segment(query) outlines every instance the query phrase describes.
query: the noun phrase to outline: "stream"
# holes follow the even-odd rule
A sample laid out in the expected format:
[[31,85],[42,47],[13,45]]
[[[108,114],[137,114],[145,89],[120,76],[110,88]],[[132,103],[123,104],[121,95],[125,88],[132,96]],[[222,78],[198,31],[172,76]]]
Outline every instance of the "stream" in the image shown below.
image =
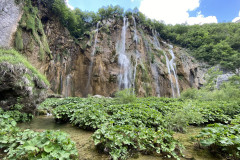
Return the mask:
[[[93,133],[92,131],[88,131],[75,127],[68,123],[62,124],[55,123],[54,117],[50,116],[36,116],[31,122],[27,123],[21,123],[17,126],[23,129],[30,129],[36,131],[41,132],[45,130],[59,130],[65,132],[69,134],[71,139],[75,142],[79,153],[79,159],[82,160],[109,160],[111,156],[105,155],[107,154],[100,153],[95,149],[94,143],[91,137]],[[200,131],[201,129],[202,128],[198,127],[189,126],[187,129],[187,133],[183,134],[184,133],[176,133],[174,134],[174,138],[179,140],[185,147],[185,149],[182,153],[187,157],[185,158],[180,158],[183,160],[220,160],[223,158],[216,157],[216,155],[209,154],[209,150],[205,149],[199,149],[196,144],[192,143],[191,140],[191,136],[197,135]],[[141,155],[140,153],[139,157],[131,158],[129,159],[132,160],[163,160],[166,158],[158,157],[160,156],[149,155]]]

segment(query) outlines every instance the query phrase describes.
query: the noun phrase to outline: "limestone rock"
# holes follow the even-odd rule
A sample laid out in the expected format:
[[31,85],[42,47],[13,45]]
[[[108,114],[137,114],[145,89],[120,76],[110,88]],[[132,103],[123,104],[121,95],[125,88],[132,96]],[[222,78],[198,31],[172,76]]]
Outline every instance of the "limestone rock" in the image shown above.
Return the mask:
[[15,4],[15,0],[1,0],[0,3],[0,42],[0,46],[3,47],[10,47],[12,42],[13,36],[17,29],[19,20],[21,19],[22,11],[21,6]]
[[17,104],[21,104],[23,108],[22,109],[23,112],[29,113],[33,113],[36,108],[37,105],[41,103],[45,99],[47,95],[46,92],[48,87],[47,86],[42,80],[37,77],[33,75],[32,71],[31,71],[22,64],[11,64],[7,62],[4,62],[0,63],[0,76],[1,74],[0,81],[0,107],[1,107],[5,110],[9,110]]
[[221,84],[228,81],[229,79],[230,78],[236,74],[231,73],[227,73],[225,74],[219,75],[217,78],[216,85],[217,89],[220,89]]
[[[23,51],[30,63],[36,67],[41,73],[46,75],[51,84],[50,89],[56,94],[60,94],[66,97],[71,96],[87,97],[89,94],[94,95],[101,95],[107,97],[113,95],[119,90],[119,75],[122,71],[118,63],[119,59],[119,49],[121,46],[121,36],[123,20],[119,19],[110,19],[102,21],[99,26],[98,37],[95,36],[96,27],[93,27],[90,32],[76,41],[70,34],[68,30],[61,24],[57,16],[52,13],[52,11],[41,5],[38,5],[39,13],[39,18],[42,21],[43,27],[52,56],[51,58],[47,57],[41,61],[39,59],[39,47],[36,42],[30,43],[35,40],[29,31],[23,29],[23,46],[29,46],[33,45],[31,50],[24,47]],[[132,80],[129,84],[135,89],[135,93],[140,97],[147,96],[152,96],[171,97],[173,92],[171,87],[172,85],[171,79],[176,80],[177,78],[169,76],[164,53],[170,58],[169,47],[171,44],[158,37],[160,45],[160,49],[155,46],[154,41],[154,35],[151,29],[138,25],[136,30],[133,19],[129,18],[126,30],[126,39],[125,52],[131,65],[127,71],[132,75],[128,77]],[[193,87],[197,88],[201,87],[204,82],[204,75],[206,68],[195,60],[179,47],[173,45],[172,49],[175,55],[175,60],[176,64],[175,68],[178,79],[180,92],[188,88]],[[90,56],[95,49],[94,57]],[[95,38],[96,37],[96,45],[94,49]]]

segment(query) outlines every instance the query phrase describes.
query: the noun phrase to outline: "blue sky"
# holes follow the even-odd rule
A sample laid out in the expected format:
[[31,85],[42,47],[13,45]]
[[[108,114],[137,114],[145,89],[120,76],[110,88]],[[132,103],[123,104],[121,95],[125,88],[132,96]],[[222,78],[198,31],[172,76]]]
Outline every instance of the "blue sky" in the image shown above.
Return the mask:
[[168,24],[175,24],[179,23],[196,24],[210,23],[225,22],[232,22],[233,19],[237,20],[240,19],[240,0],[67,0],[69,5],[73,7],[77,7],[84,11],[92,11],[96,12],[100,8],[103,6],[112,5],[118,5],[122,7],[126,10],[130,9],[134,9],[136,7],[148,17],[154,19],[161,20]]

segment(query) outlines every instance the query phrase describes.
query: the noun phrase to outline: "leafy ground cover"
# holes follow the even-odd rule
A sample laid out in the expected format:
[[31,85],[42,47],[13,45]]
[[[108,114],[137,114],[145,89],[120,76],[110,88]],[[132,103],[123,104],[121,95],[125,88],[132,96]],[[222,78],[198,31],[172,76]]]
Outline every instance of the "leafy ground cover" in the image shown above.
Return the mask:
[[213,124],[209,124],[206,128],[202,129],[200,133],[195,137],[200,145],[204,147],[208,147],[212,152],[221,154],[228,158],[228,159],[232,159],[236,160],[240,159],[240,132],[239,115],[234,119],[232,120],[232,124],[230,125],[225,125],[217,123]]
[[236,101],[229,102],[225,101],[211,101],[189,100],[149,97],[147,98],[137,98],[132,102],[121,104],[113,99],[103,98],[99,99],[95,98],[89,98],[85,99],[81,98],[73,98],[61,99],[58,106],[53,110],[53,114],[58,121],[69,122],[81,128],[95,131],[92,137],[98,149],[109,154],[114,159],[126,159],[139,152],[146,154],[157,154],[166,157],[170,157],[178,159],[182,156],[181,151],[182,146],[178,141],[173,138],[173,131],[177,131],[184,132],[186,127],[189,125],[203,125],[217,123],[229,124],[236,114],[239,114],[240,103]]
[[[29,130],[25,130],[23,131],[16,127],[17,122],[15,120],[19,121],[19,117],[13,115],[19,115],[19,113],[12,111],[5,112],[0,109],[0,148],[1,152],[5,152],[6,154],[4,159],[13,160],[17,160],[22,159],[20,160],[35,159],[78,159],[78,154],[75,145],[75,143],[71,141],[67,134],[59,131],[45,131],[40,133]],[[22,117],[26,116],[19,116]]]

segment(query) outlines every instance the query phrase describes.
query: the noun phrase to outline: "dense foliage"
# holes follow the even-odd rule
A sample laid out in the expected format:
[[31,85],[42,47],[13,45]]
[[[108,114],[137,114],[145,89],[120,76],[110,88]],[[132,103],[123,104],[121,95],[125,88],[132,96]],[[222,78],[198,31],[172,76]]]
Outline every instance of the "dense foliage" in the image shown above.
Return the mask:
[[235,75],[229,78],[230,79],[226,82],[225,82],[218,86],[216,84],[218,78],[222,73],[217,70],[213,68],[211,68],[205,76],[206,78],[206,82],[203,87],[200,88],[202,89],[197,89],[191,88],[181,93],[181,98],[186,99],[194,99],[208,101],[216,100],[223,101],[221,100],[228,101],[238,101],[240,98],[240,76]]
[[191,26],[182,24],[182,25],[169,26],[165,26],[158,30],[162,38],[168,39],[172,42],[180,45],[183,47],[188,48],[192,50],[192,55],[199,59],[207,62],[213,65],[220,64],[225,67],[232,70],[240,68],[240,38],[239,40],[240,32],[240,23],[221,23],[217,24],[213,24],[195,25]]
[[[39,60],[44,60],[46,53],[51,59],[52,57],[51,52],[48,43],[47,38],[44,31],[42,21],[41,23],[41,19],[38,13],[38,8],[33,6],[31,0],[23,0],[22,1],[24,1],[23,14],[20,21],[19,20],[19,25],[17,31],[15,35],[15,48],[19,51],[21,51],[27,48],[31,53],[34,49],[34,44],[36,43],[39,47],[39,54],[38,56]],[[23,46],[23,38],[22,31],[29,31],[32,38],[29,42],[28,44]],[[21,0],[17,0],[20,1],[21,1]]]
[[23,131],[19,129],[16,125],[17,124],[14,118],[17,118],[12,114],[8,114],[12,112],[4,112],[0,109],[0,150],[7,153],[5,159],[12,160],[17,160],[22,159],[20,160],[35,159],[77,159],[78,155],[75,145],[75,143],[70,140],[66,134],[59,131],[45,131],[40,133],[29,130],[25,130]]
[[199,142],[202,146],[209,147],[214,152],[222,152],[220,153],[224,155],[230,159],[232,159],[236,160],[240,159],[240,126],[239,124],[233,125],[211,124],[212,125],[208,125],[208,127],[204,128],[196,138],[200,141]]
[[[58,120],[65,121],[69,121],[75,125],[88,130],[96,130],[93,136],[95,143],[99,149],[108,153],[115,159],[125,159],[133,154],[138,152],[149,153],[157,153],[177,158],[177,152],[180,146],[178,142],[172,138],[173,133],[164,127],[164,121],[160,112],[153,108],[151,108],[144,104],[137,103],[121,104],[117,104],[114,99],[96,99],[92,98],[84,99],[79,98],[80,101],[76,103],[70,103],[61,105],[54,109],[54,115]],[[70,102],[71,98],[67,98]]]
[[[168,40],[183,47],[190,49],[192,55],[198,59],[207,62],[212,65],[220,64],[224,67],[233,71],[234,71],[240,67],[240,42],[239,38],[240,34],[240,23],[223,23],[215,24],[193,25],[180,24],[172,26],[173,25],[167,25],[161,22],[147,18],[143,13],[139,12],[137,8],[133,10],[124,11],[120,6],[109,6],[100,8],[96,13],[92,12],[82,11],[76,7],[73,11],[67,7],[64,0],[41,0],[40,2],[46,7],[48,7],[54,14],[58,16],[61,23],[66,27],[67,27],[73,37],[82,39],[85,34],[89,35],[91,29],[95,27],[98,22],[101,21],[103,25],[109,19],[118,19],[126,16],[130,18],[134,16],[138,24],[138,27],[147,31],[155,30],[159,33],[161,38]],[[28,30],[32,30],[35,34],[38,32],[42,34],[43,31],[40,23],[36,14],[36,8],[32,8],[24,7],[25,12],[21,24],[26,26]],[[16,35],[16,47],[22,50],[22,40],[18,38],[21,36],[21,30],[19,30]],[[43,44],[41,47],[44,52],[50,53],[47,45]],[[27,2],[26,6],[31,6],[30,1],[28,0],[23,0]],[[43,39],[45,37],[43,33]]]
[[110,154],[113,159],[125,159],[139,152],[144,153],[159,153],[160,155],[178,158],[181,145],[173,137],[173,131],[177,131],[184,132],[187,125],[201,125],[218,122],[219,123],[229,124],[236,114],[240,114],[240,103],[236,101],[229,102],[223,101],[215,101],[183,100],[179,99],[161,98],[150,97],[146,98],[137,98],[133,101],[122,103],[125,101],[116,101],[116,99],[103,98],[99,99],[95,98],[70,98],[58,100],[60,105],[53,110],[54,116],[58,121],[69,122],[81,128],[95,131],[93,139],[97,148]]

